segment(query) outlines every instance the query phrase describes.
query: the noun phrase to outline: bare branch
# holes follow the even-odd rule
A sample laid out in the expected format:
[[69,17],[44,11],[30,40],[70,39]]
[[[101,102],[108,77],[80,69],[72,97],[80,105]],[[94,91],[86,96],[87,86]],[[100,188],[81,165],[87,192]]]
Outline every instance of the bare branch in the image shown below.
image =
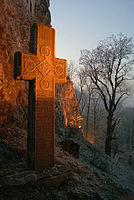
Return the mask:
[[[132,43],[132,39],[125,35],[121,34],[120,34],[116,36],[113,35],[105,40],[101,41],[95,49],[91,51],[87,50],[82,50],[81,52],[80,63],[84,68],[84,72],[86,76],[90,78],[91,82],[95,85],[95,89],[96,91],[100,96],[104,104],[105,108],[107,112],[107,126],[106,151],[108,151],[108,142],[110,146],[109,140],[110,141],[111,141],[112,135],[114,129],[117,124],[113,120],[114,114],[115,116],[115,111],[118,105],[121,100],[125,95],[129,95],[128,94],[127,86],[125,90],[124,87],[125,80],[132,80],[134,76],[129,72],[133,72],[132,69],[134,66],[134,59],[132,59],[132,57],[134,46]],[[107,153],[110,155],[110,152]]]

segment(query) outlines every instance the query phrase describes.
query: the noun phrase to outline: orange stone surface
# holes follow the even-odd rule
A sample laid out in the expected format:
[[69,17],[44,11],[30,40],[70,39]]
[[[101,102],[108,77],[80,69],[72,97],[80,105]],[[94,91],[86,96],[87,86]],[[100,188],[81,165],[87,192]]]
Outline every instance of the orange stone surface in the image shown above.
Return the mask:
[[29,81],[29,103],[28,110],[29,108],[28,130],[28,144],[27,148],[28,154],[28,167],[36,170],[40,170],[52,167],[54,164],[54,155],[55,121],[55,83],[65,83],[67,75],[67,65],[66,60],[62,59],[55,58],[55,31],[53,28],[39,24],[36,24],[32,30],[31,37],[33,40],[31,43],[31,48],[30,53],[23,53],[17,52],[15,56],[15,78]]

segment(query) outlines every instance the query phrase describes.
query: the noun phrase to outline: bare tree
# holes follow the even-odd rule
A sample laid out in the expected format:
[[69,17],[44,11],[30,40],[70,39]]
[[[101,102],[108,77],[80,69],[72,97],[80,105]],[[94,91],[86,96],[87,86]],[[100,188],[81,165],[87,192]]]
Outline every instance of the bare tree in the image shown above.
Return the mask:
[[[79,84],[79,94],[78,103],[79,105],[82,99],[83,93],[84,83],[83,79],[84,80],[83,74],[79,72],[77,72],[77,75],[79,82],[78,86]],[[84,107],[82,110],[83,112]]]
[[75,63],[76,62],[70,61],[67,66],[67,75],[70,80],[73,80],[75,75],[76,67]]
[[134,62],[132,58],[133,52],[133,48],[132,39],[122,34],[118,34],[120,35],[110,37],[103,41],[98,44],[97,48],[91,51],[87,50],[82,50],[81,52],[80,63],[83,67],[83,72],[89,77],[91,82],[95,85],[96,90],[103,100],[104,106],[107,112],[107,125],[105,145],[105,153],[110,156],[111,154],[111,147],[112,135],[115,128],[118,122],[115,117],[115,112],[120,101],[124,99],[129,93],[129,88],[126,82],[131,79],[132,69]]
[[[91,142],[92,139],[92,142],[96,142],[96,133],[97,129],[99,126],[99,114],[101,114],[97,111],[99,111],[100,103],[100,96],[97,94],[93,84],[92,83],[82,70],[80,67],[78,71],[77,69],[77,80],[78,84],[77,85],[76,96],[78,101],[79,109],[80,114],[83,115],[83,133],[86,139],[87,139]],[[89,137],[89,133],[90,135],[92,137]]]
[[99,128],[100,118],[101,117],[100,110],[101,106],[100,103],[101,105],[101,100],[100,96],[95,93],[97,92],[94,92],[92,96],[92,100],[93,112],[93,131],[94,143],[96,143],[97,132]]
[[90,84],[87,83],[87,82],[86,80],[87,93],[88,100],[87,103],[87,107],[86,122],[86,138],[88,138],[89,126],[90,111],[92,97],[94,90],[93,85],[92,87],[92,83]]

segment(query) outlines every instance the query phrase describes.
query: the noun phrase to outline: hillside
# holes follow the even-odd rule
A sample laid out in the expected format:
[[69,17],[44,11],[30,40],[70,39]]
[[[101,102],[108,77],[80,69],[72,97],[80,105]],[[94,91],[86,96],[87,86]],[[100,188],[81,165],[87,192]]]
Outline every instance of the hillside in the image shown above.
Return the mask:
[[18,144],[21,143],[22,137],[20,133],[22,132],[24,135],[24,130],[20,130],[16,128],[17,129],[3,129],[3,135],[6,131],[8,137],[10,137],[8,144],[5,144],[6,138],[0,144],[0,156],[1,160],[0,162],[1,166],[0,173],[0,199],[12,200],[15,199],[23,200],[44,199],[52,199],[63,200],[78,199],[87,200],[85,199],[103,200],[107,199],[111,200],[116,199],[118,200],[127,199],[127,197],[131,197],[134,191],[134,172],[130,169],[120,165],[116,163],[102,152],[94,147],[88,142],[81,137],[77,137],[77,133],[74,137],[69,137],[57,144],[56,148],[55,157],[55,165],[52,169],[39,172],[30,171],[26,169],[26,163],[25,150],[22,154],[22,149],[25,149],[24,145],[20,150],[16,151],[16,147],[13,145],[12,136],[13,133],[19,133]]

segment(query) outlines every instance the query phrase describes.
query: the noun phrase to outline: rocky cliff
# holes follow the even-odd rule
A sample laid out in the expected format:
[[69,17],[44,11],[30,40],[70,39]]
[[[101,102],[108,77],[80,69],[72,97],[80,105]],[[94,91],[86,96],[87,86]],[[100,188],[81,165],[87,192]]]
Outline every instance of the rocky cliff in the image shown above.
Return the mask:
[[51,18],[49,10],[49,1],[39,1],[36,6],[35,15],[31,15],[26,7],[24,0],[1,0],[0,3],[0,127],[5,126],[26,126],[27,112],[27,104],[28,84],[27,82],[14,80],[14,54],[16,51],[29,52],[30,28],[35,22],[42,23],[49,26],[51,25]]

